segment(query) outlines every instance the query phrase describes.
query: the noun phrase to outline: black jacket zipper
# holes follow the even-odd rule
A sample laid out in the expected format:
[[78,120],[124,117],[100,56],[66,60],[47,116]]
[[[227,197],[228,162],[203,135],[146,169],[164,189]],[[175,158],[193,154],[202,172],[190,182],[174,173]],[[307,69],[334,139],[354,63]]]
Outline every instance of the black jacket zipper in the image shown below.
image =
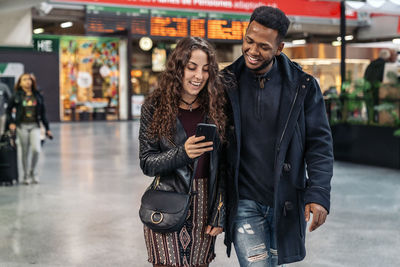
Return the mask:
[[279,153],[282,141],[288,125],[290,118],[292,112],[298,96],[299,91],[299,87],[298,87],[292,104],[290,109],[288,117],[285,124],[284,129],[281,136],[279,141],[277,150],[278,152]]

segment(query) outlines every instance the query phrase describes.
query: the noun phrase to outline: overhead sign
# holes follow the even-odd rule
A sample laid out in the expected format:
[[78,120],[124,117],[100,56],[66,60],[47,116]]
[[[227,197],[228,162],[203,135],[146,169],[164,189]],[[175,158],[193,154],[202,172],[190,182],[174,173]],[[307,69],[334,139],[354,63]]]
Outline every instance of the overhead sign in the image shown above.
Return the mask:
[[246,30],[249,23],[249,16],[245,16],[230,14],[210,14],[208,19],[207,32],[207,38],[215,40],[242,40]]
[[[302,16],[328,18],[340,18],[340,2],[334,2],[307,0],[269,0],[265,1],[255,0],[52,0],[52,2],[63,2],[87,4],[114,5],[153,8],[168,8],[172,10],[197,10],[218,12],[251,13],[257,6],[266,5],[276,7],[280,9],[290,16]],[[356,19],[356,14],[348,15],[348,18]]]
[[161,10],[151,10],[150,27],[150,33],[152,36],[169,37],[183,37],[188,36],[189,30],[189,18],[192,14],[180,12]]
[[149,34],[149,13],[148,9],[129,8],[125,8],[106,6],[99,6],[89,5],[86,9],[87,16],[86,17],[86,22],[87,32],[98,33],[110,33],[118,31],[122,31],[130,28],[131,34],[135,36],[137,35],[141,36]]
[[250,15],[229,14],[198,12],[191,12],[167,10],[158,10],[140,9],[119,7],[97,6],[87,6],[86,27],[88,33],[105,33],[116,32],[130,27],[131,34],[136,37],[149,36],[156,38],[179,38],[187,36],[192,36],[206,38],[212,40],[241,41],[247,27]]

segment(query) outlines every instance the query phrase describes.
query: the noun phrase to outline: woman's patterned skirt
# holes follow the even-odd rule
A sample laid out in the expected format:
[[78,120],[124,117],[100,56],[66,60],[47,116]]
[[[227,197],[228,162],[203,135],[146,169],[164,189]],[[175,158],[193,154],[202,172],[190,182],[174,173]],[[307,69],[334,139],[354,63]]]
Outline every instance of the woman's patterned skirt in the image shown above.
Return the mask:
[[187,267],[198,266],[210,263],[215,257],[214,251],[215,241],[215,237],[205,234],[207,223],[207,179],[194,179],[192,191],[198,192],[192,198],[188,218],[180,231],[169,233],[156,233],[144,225],[144,233],[145,241],[148,253],[148,261],[153,264],[171,266]]

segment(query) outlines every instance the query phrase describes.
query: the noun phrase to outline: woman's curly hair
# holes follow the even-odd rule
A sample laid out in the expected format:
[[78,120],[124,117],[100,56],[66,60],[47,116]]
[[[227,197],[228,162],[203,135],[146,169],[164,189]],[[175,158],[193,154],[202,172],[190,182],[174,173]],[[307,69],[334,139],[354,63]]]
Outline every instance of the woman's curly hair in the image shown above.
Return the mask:
[[149,128],[149,132],[152,138],[159,138],[164,137],[171,138],[176,130],[176,119],[178,115],[178,109],[183,89],[184,70],[191,57],[192,51],[199,49],[203,51],[207,54],[209,67],[208,68],[209,77],[205,86],[199,94],[198,99],[200,106],[211,121],[217,125],[218,133],[221,139],[224,141],[226,121],[225,108],[226,100],[222,80],[222,76],[219,71],[214,48],[206,40],[196,37],[185,37],[179,41],[175,49],[169,57],[166,66],[166,70],[160,75],[159,86],[146,100],[154,109],[153,118]]

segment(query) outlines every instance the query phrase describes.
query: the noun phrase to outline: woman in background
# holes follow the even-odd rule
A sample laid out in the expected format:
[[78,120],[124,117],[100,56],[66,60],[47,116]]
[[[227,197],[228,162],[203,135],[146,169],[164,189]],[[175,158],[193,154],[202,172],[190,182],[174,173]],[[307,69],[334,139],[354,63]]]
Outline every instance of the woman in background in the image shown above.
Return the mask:
[[[214,50],[208,42],[200,38],[194,37],[186,37],[179,41],[175,49],[169,57],[165,71],[161,74],[158,88],[146,100],[142,107],[139,138],[140,144],[140,165],[145,175],[160,177],[158,187],[167,190],[173,188],[177,191],[184,191],[187,186],[182,186],[182,181],[187,181],[194,177],[192,188],[192,192],[196,192],[191,199],[191,203],[188,216],[183,227],[179,231],[170,233],[158,233],[144,226],[144,232],[148,255],[148,261],[155,266],[208,266],[215,256],[214,249],[216,235],[222,233],[224,222],[224,180],[217,170],[219,157],[220,143],[224,138],[226,119],[224,110],[225,100],[222,81],[219,73]],[[196,125],[203,122],[216,124],[218,136],[214,142],[204,142],[204,137],[195,137]],[[196,172],[193,176],[193,162],[198,159]]]
[[[12,131],[16,131],[19,144],[21,147],[21,156],[23,171],[23,183],[27,185],[31,183],[38,183],[39,181],[37,169],[37,165],[41,149],[40,122],[42,122],[46,130],[46,135],[52,139],[52,134],[49,128],[49,124],[46,115],[44,102],[42,96],[37,89],[35,79],[28,73],[24,73],[19,78],[15,86],[15,91],[13,96],[10,100],[7,109],[7,122],[8,128]],[[31,153],[31,158],[30,165],[28,161],[29,153]]]

